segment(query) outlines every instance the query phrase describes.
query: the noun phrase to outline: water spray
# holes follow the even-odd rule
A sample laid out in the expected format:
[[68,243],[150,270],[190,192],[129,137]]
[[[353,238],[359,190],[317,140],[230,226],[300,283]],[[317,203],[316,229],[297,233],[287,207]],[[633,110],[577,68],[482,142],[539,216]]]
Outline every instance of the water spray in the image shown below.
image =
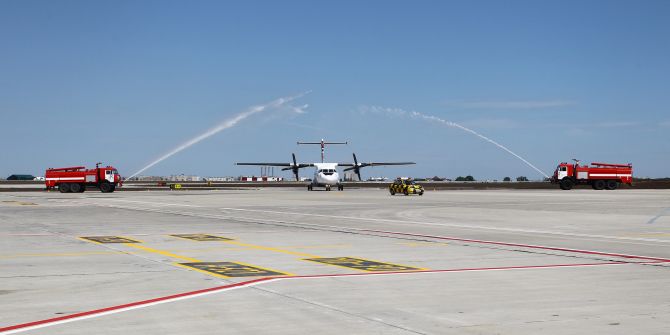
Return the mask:
[[448,121],[435,116],[427,115],[414,111],[409,115],[414,118],[420,118],[428,121],[432,121],[452,127],[458,128],[474,135],[496,146],[514,156],[538,172],[546,178],[550,177],[545,173],[529,162],[525,159],[499,143],[473,130],[463,126],[454,122]]
[[184,150],[207,138],[208,138],[226,129],[236,126],[241,121],[253,115],[272,108],[278,108],[311,92],[309,91],[294,96],[284,97],[277,99],[266,104],[251,107],[247,110],[223,122],[201,134],[183,143],[139,170],[125,179],[129,179],[134,177],[155,165],[179,152]]
[[408,115],[413,118],[417,118],[432,122],[434,122],[448,126],[457,128],[476,136],[496,146],[517,158],[546,178],[550,178],[547,174],[529,162],[525,159],[501,144],[473,130],[454,122],[448,121],[432,115],[427,115],[414,111],[409,113],[404,110],[397,108],[386,108],[373,106],[371,107],[365,107],[361,109],[361,112],[383,113],[390,116],[403,116]]

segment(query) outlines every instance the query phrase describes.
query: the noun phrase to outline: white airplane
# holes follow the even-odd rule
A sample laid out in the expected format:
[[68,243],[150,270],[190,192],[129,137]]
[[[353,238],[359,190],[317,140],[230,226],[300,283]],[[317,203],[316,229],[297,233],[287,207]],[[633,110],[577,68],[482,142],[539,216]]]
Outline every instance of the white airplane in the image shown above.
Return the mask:
[[310,192],[316,187],[324,187],[326,191],[330,191],[333,186],[336,186],[339,191],[343,191],[343,186],[341,182],[337,171],[337,167],[347,167],[342,171],[348,171],[353,170],[358,177],[359,181],[361,180],[360,169],[364,167],[375,166],[398,165],[407,165],[416,164],[413,162],[381,162],[359,163],[355,154],[353,154],[354,163],[332,163],[324,162],[325,157],[325,146],[332,144],[346,144],[349,142],[327,142],[322,139],[320,142],[297,142],[298,145],[305,144],[316,144],[321,146],[321,163],[297,163],[294,152],[292,155],[293,163],[236,163],[236,165],[269,166],[274,166],[283,167],[281,171],[292,170],[297,181],[299,181],[299,169],[309,167],[315,167],[314,177],[311,182],[307,187]]

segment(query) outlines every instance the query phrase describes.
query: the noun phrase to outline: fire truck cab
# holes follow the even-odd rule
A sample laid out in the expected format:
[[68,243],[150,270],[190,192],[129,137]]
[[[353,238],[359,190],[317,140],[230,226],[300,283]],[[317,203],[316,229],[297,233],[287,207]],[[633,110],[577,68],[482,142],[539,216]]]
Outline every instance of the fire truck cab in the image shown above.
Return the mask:
[[591,165],[579,165],[580,160],[575,160],[574,164],[563,162],[558,165],[551,180],[553,183],[558,183],[561,189],[568,190],[579,184],[586,184],[591,185],[593,189],[600,190],[604,189],[611,190],[618,188],[619,184],[625,184],[632,185],[632,164],[591,163]]

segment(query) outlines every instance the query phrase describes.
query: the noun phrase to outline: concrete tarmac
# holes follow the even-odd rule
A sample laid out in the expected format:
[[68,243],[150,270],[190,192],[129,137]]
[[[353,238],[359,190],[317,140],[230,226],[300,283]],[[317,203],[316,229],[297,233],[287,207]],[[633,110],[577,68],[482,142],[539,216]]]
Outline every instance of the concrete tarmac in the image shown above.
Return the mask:
[[0,193],[0,334],[301,334],[670,334],[670,190],[491,190],[429,191],[423,196],[393,196],[379,189],[307,192],[302,189],[267,188],[242,190],[134,192],[63,194],[53,192]]

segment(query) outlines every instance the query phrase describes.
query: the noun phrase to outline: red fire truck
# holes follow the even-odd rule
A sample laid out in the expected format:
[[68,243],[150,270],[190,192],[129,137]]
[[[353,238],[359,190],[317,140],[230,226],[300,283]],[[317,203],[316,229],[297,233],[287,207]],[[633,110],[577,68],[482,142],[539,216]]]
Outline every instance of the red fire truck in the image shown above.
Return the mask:
[[559,183],[561,189],[566,190],[570,190],[574,185],[581,184],[586,184],[591,185],[593,189],[600,190],[604,189],[613,190],[617,188],[620,183],[632,185],[632,177],[633,171],[632,164],[591,163],[591,166],[587,165],[579,165],[580,160],[574,160],[575,164],[570,164],[563,162],[558,165],[551,180],[553,183]]
[[87,186],[93,186],[99,189],[102,193],[114,192],[117,186],[122,184],[121,178],[116,168],[110,166],[100,167],[101,163],[97,163],[95,169],[87,169],[83,166],[60,168],[50,168],[45,171],[46,189],[49,190],[56,188],[62,193],[81,193],[85,191]]

